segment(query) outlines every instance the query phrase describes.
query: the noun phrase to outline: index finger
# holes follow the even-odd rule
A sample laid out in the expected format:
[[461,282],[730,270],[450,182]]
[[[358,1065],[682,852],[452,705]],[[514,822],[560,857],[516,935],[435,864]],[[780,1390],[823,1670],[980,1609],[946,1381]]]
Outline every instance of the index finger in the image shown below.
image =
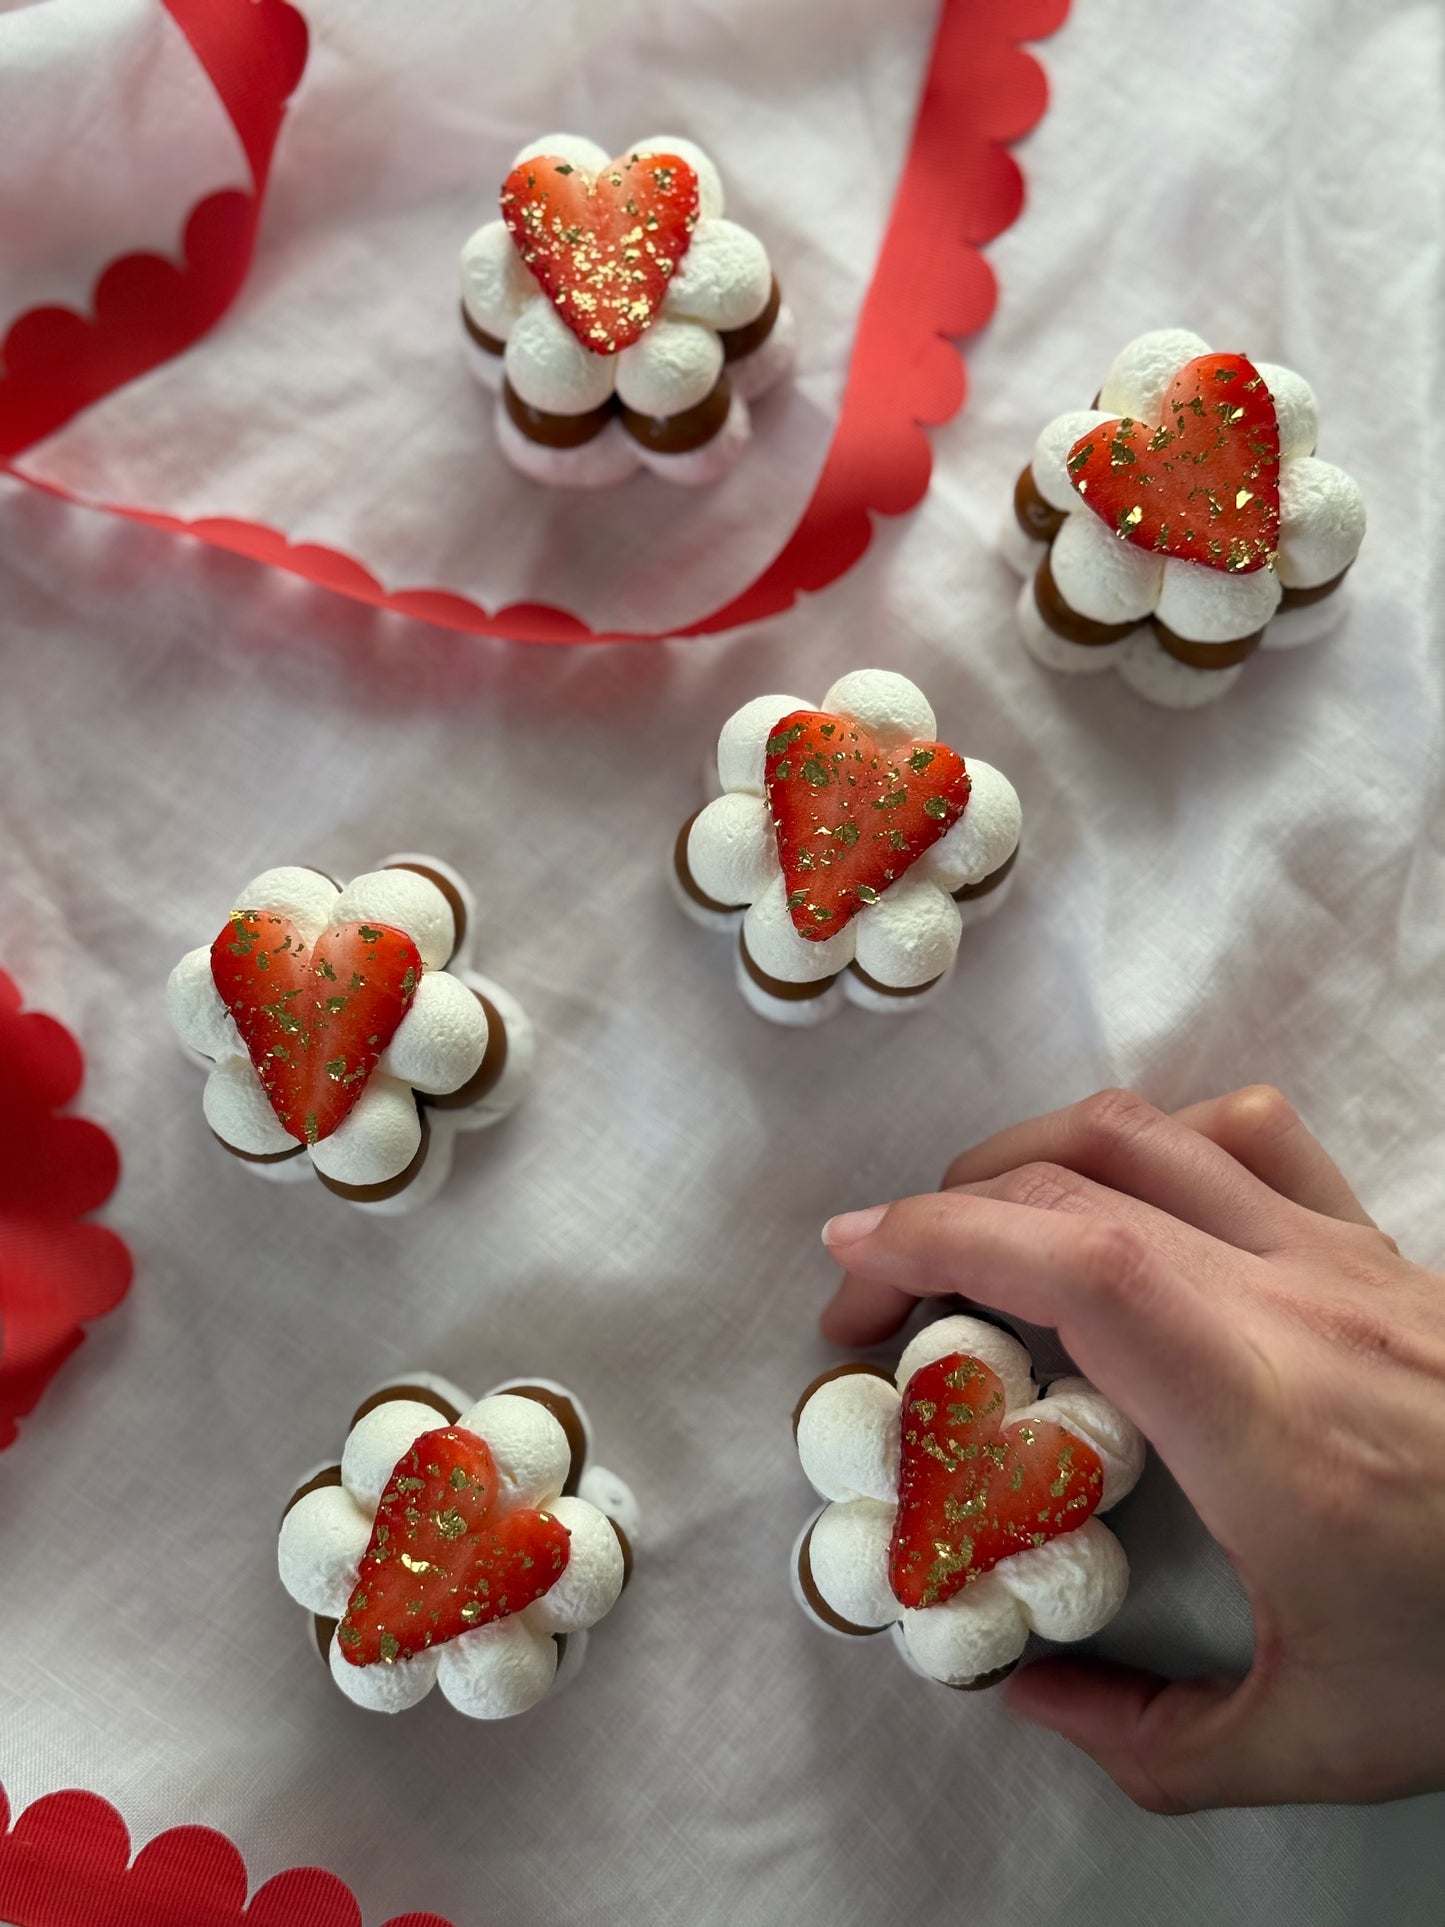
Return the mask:
[[863,1346],[895,1331],[910,1300],[957,1293],[1030,1322],[1056,1327],[1082,1372],[1161,1447],[1204,1423],[1210,1435],[1259,1408],[1268,1363],[1230,1318],[1229,1294],[1214,1277],[1208,1290],[1158,1251],[1135,1225],[1106,1218],[1045,1212],[967,1193],[945,1192],[900,1200],[874,1213],[833,1221],[824,1233],[831,1254],[849,1274],[822,1318],[824,1334],[837,1342]]

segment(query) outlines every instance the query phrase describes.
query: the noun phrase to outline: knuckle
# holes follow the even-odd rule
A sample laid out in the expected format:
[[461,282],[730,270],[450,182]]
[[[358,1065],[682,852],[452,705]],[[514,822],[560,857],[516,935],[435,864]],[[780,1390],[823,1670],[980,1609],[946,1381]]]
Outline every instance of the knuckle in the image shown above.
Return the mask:
[[1044,1162],[1035,1162],[1013,1169],[998,1180],[995,1189],[1003,1201],[1038,1209],[1053,1210],[1077,1210],[1081,1208],[1083,1186],[1077,1175],[1060,1166]]
[[1244,1141],[1272,1143],[1289,1134],[1299,1125],[1300,1120],[1294,1107],[1279,1089],[1269,1084],[1257,1084],[1244,1087],[1230,1094],[1224,1101],[1225,1124],[1230,1135]]
[[1082,1101],[1078,1109],[1080,1125],[1086,1142],[1100,1151],[1107,1152],[1127,1145],[1157,1122],[1160,1115],[1156,1108],[1135,1093],[1123,1088],[1106,1088]]
[[1153,1264],[1149,1246],[1141,1234],[1131,1225],[1108,1219],[1089,1223],[1082,1233],[1078,1254],[1081,1283],[1098,1298],[1109,1299],[1126,1306],[1137,1305],[1152,1289]]

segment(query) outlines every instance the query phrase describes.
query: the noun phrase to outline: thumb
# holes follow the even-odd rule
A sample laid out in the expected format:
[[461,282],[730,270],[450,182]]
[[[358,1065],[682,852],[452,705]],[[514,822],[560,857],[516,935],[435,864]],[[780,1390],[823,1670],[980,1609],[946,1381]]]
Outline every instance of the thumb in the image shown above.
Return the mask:
[[1257,1710],[1250,1682],[1222,1676],[1170,1682],[1149,1672],[1102,1662],[1049,1658],[1014,1675],[1006,1689],[1008,1704],[1018,1716],[1053,1730],[1091,1756],[1134,1802],[1152,1813],[1177,1814],[1213,1807],[1274,1803],[1303,1797],[1301,1762],[1291,1770],[1281,1743],[1288,1740]]

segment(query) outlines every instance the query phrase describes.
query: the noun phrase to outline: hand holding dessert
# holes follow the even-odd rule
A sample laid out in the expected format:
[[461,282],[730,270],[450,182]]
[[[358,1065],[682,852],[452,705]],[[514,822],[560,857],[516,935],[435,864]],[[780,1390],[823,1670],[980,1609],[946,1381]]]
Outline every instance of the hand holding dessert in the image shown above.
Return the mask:
[[826,1334],[844,1344],[872,1343],[898,1328],[917,1298],[958,1293],[1029,1321],[1055,1326],[1090,1383],[1147,1436],[1238,1569],[1253,1607],[1257,1648],[1247,1677],[1170,1681],[1093,1661],[1048,1659],[1015,1676],[1006,1689],[1014,1709],[1083,1747],[1139,1804],[1165,1813],[1241,1803],[1382,1800],[1445,1786],[1445,1649],[1438,1638],[1445,1554],[1445,1280],[1406,1260],[1367,1215],[1336,1166],[1277,1091],[1255,1086],[1169,1116],[1127,1092],[1108,1092],[1000,1134],[955,1160],[940,1192],[834,1218],[823,1237],[848,1276],[823,1318]]

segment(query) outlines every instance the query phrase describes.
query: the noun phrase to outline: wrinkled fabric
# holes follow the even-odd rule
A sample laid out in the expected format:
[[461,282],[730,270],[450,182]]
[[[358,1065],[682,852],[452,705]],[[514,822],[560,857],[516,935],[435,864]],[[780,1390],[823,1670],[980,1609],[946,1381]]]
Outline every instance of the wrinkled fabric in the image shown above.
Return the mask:
[[[695,643],[561,650],[474,641],[383,616],[244,562],[6,485],[0,492],[6,619],[0,631],[0,964],[79,1034],[89,1066],[82,1106],[119,1138],[125,1175],[107,1214],[138,1259],[129,1303],[95,1330],[0,1461],[0,1772],[15,1806],[69,1783],[115,1800],[138,1841],[181,1821],[223,1827],[259,1882],[281,1866],[319,1861],[357,1890],[368,1925],[404,1908],[436,1908],[461,1926],[626,1921],[634,1927],[1039,1927],[1332,1927],[1433,1921],[1445,1864],[1445,1802],[1149,1818],[1059,1739],[1012,1721],[997,1695],[951,1695],[909,1675],[889,1647],[825,1637],[789,1597],[789,1549],[814,1504],[788,1436],[795,1395],[831,1359],[814,1322],[835,1275],[816,1238],[829,1213],[932,1185],[955,1150],[1014,1119],[1120,1081],[1174,1106],[1254,1078],[1281,1083],[1409,1254],[1441,1264],[1439,1069],[1445,1005],[1440,596],[1441,16],[1432,5],[1218,4],[1187,20],[1139,0],[1086,0],[1044,49],[1054,103],[1021,156],[1030,207],[989,253],[1003,288],[997,321],[969,350],[969,404],[935,439],[933,492],[846,580],[765,629]],[[1144,707],[1118,681],[1053,678],[1022,655],[995,534],[1038,427],[1089,396],[1125,339],[1169,322],[1306,373],[1321,397],[1321,454],[1359,477],[1371,514],[1345,628],[1327,644],[1256,658],[1216,709],[1177,716]],[[393,1722],[357,1711],[334,1690],[273,1570],[277,1516],[371,1386],[422,1365],[474,1389],[537,1372],[572,1384],[645,1511],[635,1578],[571,1687],[518,1722],[473,1726],[435,1699]],[[470,874],[480,898],[478,964],[523,997],[540,1030],[537,1088],[508,1124],[461,1144],[450,1188],[417,1219],[368,1219],[318,1191],[268,1186],[221,1155],[201,1123],[201,1077],[170,1038],[162,990],[173,961],[214,934],[244,880],[277,861],[355,873],[397,848],[441,854]],[[1026,813],[1015,897],[966,940],[946,1002],[908,1021],[849,1012],[809,1035],[759,1023],[733,989],[731,944],[683,921],[663,880],[677,825],[700,801],[699,768],[725,716],[764,689],[814,700],[841,670],[872,662],[903,669],[930,694],[943,737],[1013,777]],[[1176,1673],[1246,1664],[1250,1617],[1227,1562],[1157,1463],[1112,1519],[1134,1566],[1131,1598],[1097,1650]],[[739,20],[757,45],[706,74],[714,127],[748,73],[820,140],[853,50],[894,15],[862,0],[808,34],[805,8],[637,8],[672,47],[661,108],[615,118],[676,119],[690,95],[689,32],[724,50]],[[259,320],[307,226],[303,102],[279,156],[275,230],[242,306],[195,363]],[[539,25],[507,66],[521,140],[569,46]],[[178,368],[119,396],[59,438],[74,450],[105,416],[140,426]],[[255,434],[233,474],[287,488],[296,451]],[[882,124],[901,129],[917,62],[864,88]],[[600,27],[581,51],[608,99],[630,66]],[[342,85],[350,42],[316,50],[307,86]],[[329,513],[325,428],[312,424],[314,515]],[[382,358],[359,305],[344,353]],[[387,243],[384,223],[351,237],[357,262]],[[376,126],[353,114],[358,169]]]

